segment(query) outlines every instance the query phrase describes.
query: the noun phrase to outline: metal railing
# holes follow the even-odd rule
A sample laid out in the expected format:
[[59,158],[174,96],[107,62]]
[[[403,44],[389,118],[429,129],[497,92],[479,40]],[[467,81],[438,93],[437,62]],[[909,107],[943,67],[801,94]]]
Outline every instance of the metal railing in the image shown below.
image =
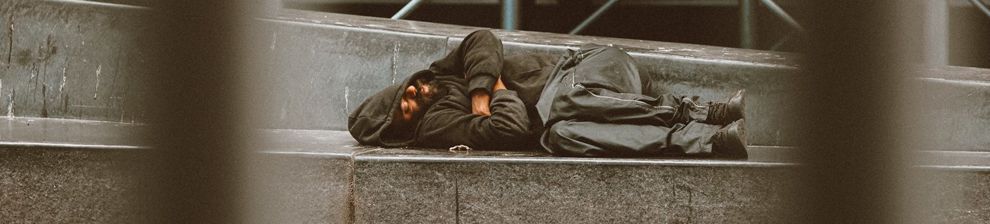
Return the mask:
[[[804,27],[799,23],[788,13],[782,7],[772,0],[740,0],[738,1],[739,11],[740,41],[738,45],[742,48],[754,49],[757,42],[756,15],[756,8],[760,5],[765,6],[769,11],[782,20],[793,29],[771,45],[768,50],[777,50],[796,36],[806,33]],[[513,31],[518,30],[520,22],[519,14],[520,8],[519,0],[502,0],[502,28],[508,31]],[[567,33],[575,36],[579,34],[617,4],[620,0],[608,0],[594,12],[586,18],[579,24]],[[427,0],[412,0],[391,17],[391,19],[404,19]],[[984,14],[990,17],[990,8],[980,0],[967,0]]]

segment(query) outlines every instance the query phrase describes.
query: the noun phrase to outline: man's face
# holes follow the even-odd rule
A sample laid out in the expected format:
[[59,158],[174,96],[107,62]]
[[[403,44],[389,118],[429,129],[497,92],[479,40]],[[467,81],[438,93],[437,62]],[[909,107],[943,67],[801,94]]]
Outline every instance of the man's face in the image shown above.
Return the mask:
[[436,95],[436,91],[434,83],[421,80],[416,80],[413,84],[406,87],[401,98],[400,111],[397,117],[404,122],[411,123],[422,114],[433,101],[434,96]]

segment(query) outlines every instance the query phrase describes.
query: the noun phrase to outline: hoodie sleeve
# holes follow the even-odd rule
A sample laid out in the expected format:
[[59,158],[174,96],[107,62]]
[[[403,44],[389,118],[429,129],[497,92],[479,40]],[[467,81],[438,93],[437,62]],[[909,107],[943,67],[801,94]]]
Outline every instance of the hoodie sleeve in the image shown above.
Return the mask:
[[477,90],[483,90],[487,93],[492,93],[492,87],[499,76],[503,65],[503,47],[501,41],[488,30],[478,30],[466,36],[459,46],[443,58],[431,64],[430,70],[437,74],[454,75],[463,75],[468,82],[468,93]]
[[448,147],[456,145],[465,145],[478,149],[505,149],[506,146],[524,140],[529,132],[529,119],[524,105],[513,90],[499,90],[494,93],[491,110],[491,116],[483,116],[471,114],[468,101],[464,94],[459,92],[446,97],[433,106],[424,116],[420,124],[419,133],[417,144],[427,147]]

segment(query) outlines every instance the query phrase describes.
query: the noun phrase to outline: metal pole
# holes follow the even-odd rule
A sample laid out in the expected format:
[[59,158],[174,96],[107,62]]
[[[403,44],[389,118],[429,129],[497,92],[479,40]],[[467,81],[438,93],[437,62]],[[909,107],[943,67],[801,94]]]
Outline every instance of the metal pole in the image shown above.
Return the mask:
[[507,31],[516,31],[518,26],[518,18],[519,11],[518,0],[503,0],[503,4],[502,25],[503,29]]
[[949,36],[948,1],[925,1],[927,15],[925,18],[924,29],[926,45],[926,49],[925,62],[930,65],[947,65],[949,58],[948,46]]
[[395,14],[390,18],[394,20],[399,19],[403,19],[420,6],[425,0],[412,0],[408,3]]
[[574,35],[579,33],[589,25],[596,20],[606,11],[611,8],[611,7],[620,0],[610,0],[607,2],[590,16],[581,23],[579,25],[569,32],[569,34]]
[[990,8],[981,1],[979,0],[970,0],[970,2],[974,5],[987,16],[990,17]]
[[760,0],[769,9],[784,20],[788,24],[798,30],[804,33],[804,28],[778,5],[771,0]]
[[753,0],[739,0],[740,26],[740,47],[743,48],[753,49],[755,44],[755,9]]

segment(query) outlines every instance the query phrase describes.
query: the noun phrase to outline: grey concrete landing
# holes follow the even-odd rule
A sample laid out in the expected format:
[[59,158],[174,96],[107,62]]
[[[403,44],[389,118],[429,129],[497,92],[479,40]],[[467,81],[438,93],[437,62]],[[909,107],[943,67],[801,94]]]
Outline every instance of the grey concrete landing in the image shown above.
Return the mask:
[[[246,185],[249,195],[250,220],[265,223],[551,223],[653,222],[678,223],[765,223],[784,222],[793,217],[791,196],[795,194],[791,189],[801,186],[797,175],[802,166],[794,163],[796,148],[750,146],[751,158],[745,161],[666,158],[586,158],[552,157],[540,151],[473,151],[451,152],[445,149],[400,149],[357,146],[345,131],[269,129],[255,131],[248,137],[253,149],[246,170],[252,174]],[[140,125],[61,119],[5,118],[6,127],[0,127],[0,133],[31,133],[23,135],[3,135],[0,148],[0,221],[7,223],[69,222],[124,223],[139,222],[141,216],[135,202],[142,161],[148,149],[132,138],[148,127]],[[936,222],[985,223],[990,219],[990,152],[919,151],[916,165],[929,181],[913,189],[937,208],[925,214]]]

